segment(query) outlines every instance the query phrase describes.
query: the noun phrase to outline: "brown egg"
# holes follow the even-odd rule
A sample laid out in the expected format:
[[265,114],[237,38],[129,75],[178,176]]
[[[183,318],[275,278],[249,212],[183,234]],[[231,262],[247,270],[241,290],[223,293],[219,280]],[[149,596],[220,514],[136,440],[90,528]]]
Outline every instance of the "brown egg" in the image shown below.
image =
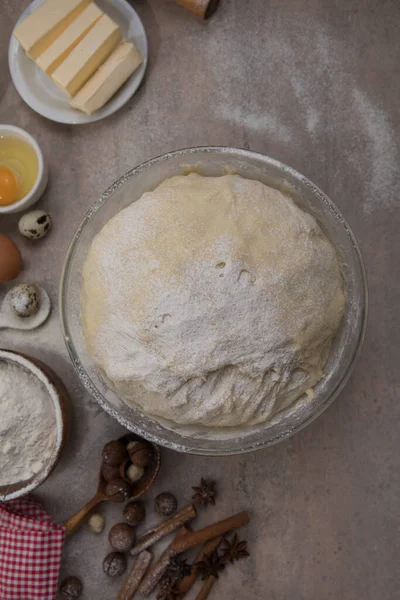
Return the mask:
[[6,282],[16,278],[22,269],[22,258],[19,249],[11,239],[4,235],[0,234],[0,282]]

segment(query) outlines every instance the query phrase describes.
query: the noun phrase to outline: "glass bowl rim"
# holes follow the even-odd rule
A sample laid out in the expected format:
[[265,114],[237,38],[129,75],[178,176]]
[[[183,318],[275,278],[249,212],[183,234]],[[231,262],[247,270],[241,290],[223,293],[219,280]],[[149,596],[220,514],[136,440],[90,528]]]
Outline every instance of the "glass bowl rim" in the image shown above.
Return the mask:
[[[249,453],[275,444],[288,439],[309,425],[323,413],[333,402],[345,386],[353,370],[355,362],[360,353],[366,333],[368,314],[368,289],[366,269],[357,240],[351,228],[334,202],[317,186],[313,182],[296,170],[282,162],[267,155],[242,148],[223,146],[199,146],[179,149],[161,154],[136,166],[120,177],[101,194],[88,210],[81,221],[68,247],[61,273],[59,292],[59,306],[62,332],[69,355],[80,380],[85,388],[104,410],[129,430],[160,446],[190,454],[204,456],[226,456]],[[362,319],[356,346],[347,368],[323,404],[299,424],[285,432],[272,438],[251,443],[239,449],[221,449],[217,448],[195,449],[189,444],[176,444],[156,434],[150,433],[128,420],[115,409],[95,386],[80,359],[69,332],[68,319],[65,307],[65,297],[71,265],[81,236],[86,226],[101,207],[114,193],[137,174],[171,158],[197,153],[236,154],[236,156],[248,159],[257,159],[287,173],[308,188],[323,201],[340,220],[351,242],[357,261],[362,282]]]

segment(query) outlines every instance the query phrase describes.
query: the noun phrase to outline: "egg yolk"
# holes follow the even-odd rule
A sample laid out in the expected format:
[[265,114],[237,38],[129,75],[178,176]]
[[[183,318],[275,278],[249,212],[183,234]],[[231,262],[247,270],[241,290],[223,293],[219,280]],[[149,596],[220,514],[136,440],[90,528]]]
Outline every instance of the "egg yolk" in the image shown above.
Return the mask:
[[5,206],[9,205],[13,203],[17,200],[18,196],[18,183],[16,177],[12,171],[8,168],[0,165],[0,206]]

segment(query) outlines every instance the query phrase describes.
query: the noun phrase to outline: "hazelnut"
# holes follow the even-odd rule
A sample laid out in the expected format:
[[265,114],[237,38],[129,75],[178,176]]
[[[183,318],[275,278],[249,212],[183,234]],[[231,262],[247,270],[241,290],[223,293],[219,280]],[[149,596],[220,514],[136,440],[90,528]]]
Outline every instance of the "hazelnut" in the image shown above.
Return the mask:
[[143,503],[138,501],[134,502],[130,502],[126,504],[123,511],[123,515],[125,519],[129,525],[134,526],[138,525],[140,522],[144,520],[146,513],[145,508]]
[[126,569],[127,563],[125,555],[122,553],[116,552],[112,552],[105,557],[103,563],[103,569],[104,573],[110,577],[114,577],[122,575]]
[[104,446],[102,455],[103,463],[113,466],[119,466],[124,459],[125,459],[127,455],[127,451],[125,446],[120,440],[114,440],[109,442]]
[[131,491],[131,487],[129,483],[120,478],[118,478],[108,483],[105,489],[105,495],[113,502],[117,503],[122,502],[128,498]]
[[142,478],[144,474],[144,470],[142,467],[132,464],[126,469],[126,474],[130,482],[134,483],[134,482],[138,481]]
[[134,528],[128,524],[124,523],[118,523],[111,528],[109,534],[109,541],[112,547],[116,550],[122,552],[126,552],[133,548],[136,540],[136,536]]
[[108,482],[110,482],[119,477],[119,467],[117,466],[112,466],[106,463],[103,463],[101,468],[101,472],[104,479]]
[[158,495],[155,499],[155,511],[159,514],[163,516],[170,516],[176,511],[178,503],[176,498],[173,494],[168,492],[165,492]]
[[133,448],[134,448],[142,443],[143,442],[137,441],[130,441],[127,445],[127,449],[129,456]]
[[149,443],[143,442],[131,442],[127,447],[130,458],[132,463],[138,466],[143,467],[147,467],[151,460],[153,455],[153,451],[152,447]]
[[121,465],[119,471],[120,475],[124,480],[132,483],[137,481],[141,479],[144,473],[144,469],[141,467],[132,464],[130,460],[126,459]]
[[103,516],[97,513],[95,513],[89,518],[88,523],[89,528],[92,532],[97,534],[102,532],[104,530],[105,522],[105,521]]
[[82,581],[81,583],[80,579],[74,576],[69,576],[62,581],[60,585],[60,594],[65,598],[69,600],[73,600],[78,598],[81,596],[83,588]]

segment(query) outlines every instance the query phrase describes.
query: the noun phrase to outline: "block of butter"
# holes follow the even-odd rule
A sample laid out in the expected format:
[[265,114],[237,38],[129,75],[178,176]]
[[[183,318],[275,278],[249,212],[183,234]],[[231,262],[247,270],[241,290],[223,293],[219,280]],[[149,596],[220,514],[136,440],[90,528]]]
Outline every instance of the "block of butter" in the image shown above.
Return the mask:
[[92,77],[87,82],[70,102],[71,106],[80,110],[90,115],[103,106],[117,91],[140,65],[144,61],[139,51],[133,43],[122,43],[109,57]]
[[52,74],[53,81],[70,96],[74,96],[105,60],[120,42],[123,38],[119,27],[108,15],[103,15],[86,35],[71,52]]
[[58,38],[37,58],[36,63],[43,71],[49,75],[61,64],[101,17],[104,13],[92,1],[84,10]]
[[13,34],[27,53],[29,57],[35,60],[59,37],[82,11],[89,5],[91,0],[46,0],[43,4],[16,27]]

